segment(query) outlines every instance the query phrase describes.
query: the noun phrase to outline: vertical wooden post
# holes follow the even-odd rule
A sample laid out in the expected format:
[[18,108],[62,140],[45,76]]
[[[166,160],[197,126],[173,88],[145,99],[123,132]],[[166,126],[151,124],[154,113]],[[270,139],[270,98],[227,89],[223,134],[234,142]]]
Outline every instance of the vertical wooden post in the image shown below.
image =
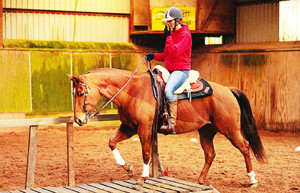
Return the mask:
[[134,30],[134,0],[130,0],[130,15],[129,30],[129,39],[130,41],[130,36]]
[[0,48],[3,48],[3,2],[4,1],[0,0]]
[[148,14],[148,23],[147,21],[148,25],[148,30],[146,31],[150,32],[152,30],[151,27],[151,13],[150,0],[148,0],[148,10],[147,8]]
[[73,123],[67,123],[67,158],[68,176],[68,185],[71,186],[75,186],[75,181],[74,164],[74,147],[73,130]]
[[38,126],[36,125],[32,125],[34,126],[30,126],[29,135],[28,150],[27,167],[26,176],[25,189],[31,189],[34,187],[34,183],[35,167],[36,161],[37,143],[37,136]]

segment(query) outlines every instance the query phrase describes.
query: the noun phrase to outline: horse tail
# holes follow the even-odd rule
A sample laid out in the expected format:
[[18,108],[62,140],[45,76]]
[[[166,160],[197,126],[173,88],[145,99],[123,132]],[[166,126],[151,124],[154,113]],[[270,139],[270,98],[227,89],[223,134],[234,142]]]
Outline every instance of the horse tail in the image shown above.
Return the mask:
[[239,104],[241,112],[241,129],[244,135],[246,140],[248,141],[251,148],[257,160],[261,163],[267,163],[267,158],[260,138],[258,132],[256,125],[256,122],[253,116],[250,104],[248,99],[245,93],[242,91],[236,88],[230,88],[231,91],[237,100]]

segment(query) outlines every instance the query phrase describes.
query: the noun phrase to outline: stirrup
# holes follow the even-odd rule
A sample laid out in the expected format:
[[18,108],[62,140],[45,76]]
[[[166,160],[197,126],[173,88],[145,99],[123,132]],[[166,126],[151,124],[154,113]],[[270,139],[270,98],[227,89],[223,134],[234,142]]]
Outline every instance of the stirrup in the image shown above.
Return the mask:
[[169,125],[163,125],[160,127],[160,131],[165,135],[172,134],[176,134],[175,128],[173,127],[169,127]]

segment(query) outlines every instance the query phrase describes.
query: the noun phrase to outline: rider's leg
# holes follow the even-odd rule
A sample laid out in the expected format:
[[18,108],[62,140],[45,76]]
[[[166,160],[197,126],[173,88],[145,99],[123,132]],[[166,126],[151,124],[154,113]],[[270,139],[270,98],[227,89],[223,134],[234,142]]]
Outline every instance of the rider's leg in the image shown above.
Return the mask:
[[165,94],[167,101],[169,105],[170,110],[170,114],[171,128],[168,128],[167,130],[167,134],[176,134],[175,129],[177,114],[177,102],[174,92],[185,82],[189,75],[189,71],[172,71],[167,83],[165,90]]

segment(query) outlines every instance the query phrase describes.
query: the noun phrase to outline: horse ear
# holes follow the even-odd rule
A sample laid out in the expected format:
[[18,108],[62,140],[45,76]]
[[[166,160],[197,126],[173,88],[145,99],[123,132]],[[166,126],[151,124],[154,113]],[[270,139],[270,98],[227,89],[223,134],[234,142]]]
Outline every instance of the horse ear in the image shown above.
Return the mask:
[[67,73],[68,78],[72,81],[73,81],[73,76],[72,76],[68,74]]
[[79,82],[83,83],[85,81],[81,78],[82,77],[74,76],[67,74],[68,78],[75,83],[81,83]]
[[82,77],[76,76],[72,76],[72,78],[73,82],[80,83],[84,83],[84,81]]

